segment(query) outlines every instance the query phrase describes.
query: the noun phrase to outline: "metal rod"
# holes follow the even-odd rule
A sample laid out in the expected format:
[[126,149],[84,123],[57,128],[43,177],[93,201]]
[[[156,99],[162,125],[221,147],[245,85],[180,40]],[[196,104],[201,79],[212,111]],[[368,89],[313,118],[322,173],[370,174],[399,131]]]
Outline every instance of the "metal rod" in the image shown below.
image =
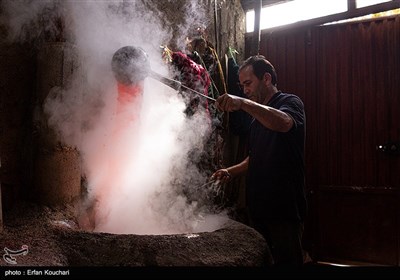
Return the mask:
[[155,72],[151,70],[149,76],[170,87],[174,89],[179,91],[181,87],[192,92],[213,102],[217,101],[216,100],[216,99],[210,97],[200,92],[188,87],[184,85],[179,81],[172,79],[166,77]]

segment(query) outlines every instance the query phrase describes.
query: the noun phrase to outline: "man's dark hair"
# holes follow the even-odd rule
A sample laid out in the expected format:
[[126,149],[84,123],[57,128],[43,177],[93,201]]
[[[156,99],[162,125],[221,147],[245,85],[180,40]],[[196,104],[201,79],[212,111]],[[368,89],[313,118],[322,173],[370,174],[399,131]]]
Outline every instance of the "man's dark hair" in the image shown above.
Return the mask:
[[271,75],[272,79],[272,83],[275,87],[277,84],[277,76],[276,71],[273,65],[262,55],[256,55],[250,57],[243,62],[239,69],[239,72],[244,68],[248,66],[252,66],[253,67],[253,71],[256,77],[261,80],[263,77],[265,73],[269,73]]

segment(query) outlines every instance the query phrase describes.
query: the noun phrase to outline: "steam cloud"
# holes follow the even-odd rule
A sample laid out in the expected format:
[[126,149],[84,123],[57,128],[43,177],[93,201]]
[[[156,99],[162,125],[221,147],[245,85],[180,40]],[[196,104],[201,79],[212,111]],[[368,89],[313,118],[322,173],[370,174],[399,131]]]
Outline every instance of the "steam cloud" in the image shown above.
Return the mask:
[[[159,46],[172,40],[171,30],[163,30],[162,16],[155,14],[155,8],[151,9],[151,2],[137,1],[15,1],[1,1],[1,6],[4,16],[0,19],[2,24],[6,24],[9,37],[13,40],[36,40],[45,34],[56,34],[59,30],[56,19],[61,17],[64,21],[63,35],[69,44],[70,56],[74,62],[75,68],[67,87],[51,89],[44,105],[49,124],[58,134],[62,142],[78,149],[82,157],[83,171],[87,184],[89,202],[96,201],[96,231],[119,233],[156,234],[214,231],[228,219],[225,213],[214,214],[207,197],[212,194],[201,188],[209,176],[196,167],[197,156],[204,150],[205,139],[210,134],[210,124],[205,114],[200,113],[189,119],[184,115],[185,101],[177,92],[149,78],[145,79],[142,105],[126,107],[124,111],[117,113],[117,85],[111,71],[110,63],[113,53],[122,46],[130,45],[143,48],[148,53],[151,67],[161,74],[168,75],[168,70],[162,60]],[[181,1],[187,4],[187,14],[176,44],[183,47],[183,36],[192,26],[203,21],[204,11],[197,1]]]

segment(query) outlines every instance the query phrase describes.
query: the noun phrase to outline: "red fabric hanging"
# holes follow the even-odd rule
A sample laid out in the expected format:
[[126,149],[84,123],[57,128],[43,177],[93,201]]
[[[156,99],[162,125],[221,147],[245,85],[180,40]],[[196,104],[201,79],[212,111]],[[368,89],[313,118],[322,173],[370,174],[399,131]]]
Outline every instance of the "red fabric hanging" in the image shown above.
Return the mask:
[[[181,52],[172,52],[172,63],[180,72],[180,80],[183,85],[197,91],[204,93],[204,95],[208,96],[208,89],[211,83],[208,73],[203,66],[198,64],[191,59],[185,54]],[[202,103],[208,111],[208,103],[206,99],[201,98],[205,100]],[[193,93],[193,98],[190,99],[192,100],[199,97]]]

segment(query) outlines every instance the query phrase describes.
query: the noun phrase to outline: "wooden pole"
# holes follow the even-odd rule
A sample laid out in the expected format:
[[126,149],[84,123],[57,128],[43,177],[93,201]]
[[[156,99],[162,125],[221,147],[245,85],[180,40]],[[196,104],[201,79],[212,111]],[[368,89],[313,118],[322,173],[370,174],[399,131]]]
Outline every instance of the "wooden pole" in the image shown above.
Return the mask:
[[261,36],[260,27],[260,23],[262,4],[262,0],[257,0],[255,1],[254,2],[254,9],[255,13],[254,22],[254,28],[252,40],[251,55],[255,55],[259,54],[260,46],[260,34]]

